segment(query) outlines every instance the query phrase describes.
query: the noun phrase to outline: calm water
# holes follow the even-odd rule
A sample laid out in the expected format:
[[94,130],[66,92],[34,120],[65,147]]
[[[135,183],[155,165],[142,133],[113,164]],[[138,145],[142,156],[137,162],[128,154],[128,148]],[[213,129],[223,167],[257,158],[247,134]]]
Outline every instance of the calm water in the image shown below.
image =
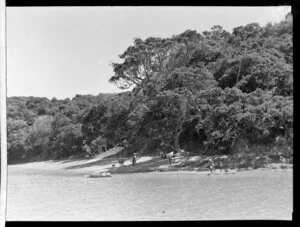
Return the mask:
[[81,174],[73,174],[61,172],[42,172],[37,173],[29,170],[17,171],[10,167],[8,178],[8,203],[7,220],[36,220],[45,221],[49,220],[62,221],[76,221],[80,220],[89,221],[114,220],[187,220],[246,219],[292,219],[292,172],[275,172],[264,171],[260,173],[240,172],[234,175],[212,176],[188,173],[152,173],[115,175],[111,178],[86,178]]

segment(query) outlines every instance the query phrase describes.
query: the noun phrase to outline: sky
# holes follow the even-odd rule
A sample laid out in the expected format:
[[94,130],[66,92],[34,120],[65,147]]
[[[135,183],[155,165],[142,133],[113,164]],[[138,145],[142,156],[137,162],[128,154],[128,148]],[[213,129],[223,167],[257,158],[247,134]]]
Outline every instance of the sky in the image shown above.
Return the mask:
[[51,98],[55,97],[59,99],[71,98],[78,94],[88,94],[95,95],[103,93],[123,92],[107,80],[114,74],[110,62],[121,62],[118,56],[124,52],[133,42],[133,38],[138,37],[144,39],[148,37],[160,37],[164,38],[181,33],[188,29],[202,31],[208,30],[215,25],[220,25],[226,30],[231,32],[234,27],[256,22],[263,26],[269,22],[276,23],[283,19],[286,14],[291,11],[291,6],[281,7],[17,7],[7,8],[7,96],[34,96]]

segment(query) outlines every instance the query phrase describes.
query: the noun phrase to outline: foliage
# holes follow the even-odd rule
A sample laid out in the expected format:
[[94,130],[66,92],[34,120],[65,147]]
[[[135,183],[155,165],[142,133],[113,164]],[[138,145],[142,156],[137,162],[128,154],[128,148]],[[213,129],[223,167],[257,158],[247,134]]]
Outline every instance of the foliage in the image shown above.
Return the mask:
[[31,97],[8,97],[8,154],[10,162],[25,161],[36,159],[58,159],[76,155],[92,155],[104,152],[109,148],[118,145],[126,147],[124,154],[128,154],[138,147],[138,152],[144,152],[147,147],[153,148],[162,142],[167,149],[179,152],[183,147],[189,151],[207,154],[228,154],[237,150],[243,142],[243,151],[247,152],[249,147],[281,143],[286,147],[292,146],[293,136],[293,25],[291,13],[284,20],[276,24],[270,23],[263,27],[256,23],[234,28],[232,32],[225,31],[220,25],[213,26],[210,31],[199,32],[190,30],[168,38],[149,37],[145,39],[137,38],[120,56],[121,63],[112,63],[114,74],[109,80],[124,90],[132,86],[134,90],[117,94],[77,95],[72,99],[63,100]]

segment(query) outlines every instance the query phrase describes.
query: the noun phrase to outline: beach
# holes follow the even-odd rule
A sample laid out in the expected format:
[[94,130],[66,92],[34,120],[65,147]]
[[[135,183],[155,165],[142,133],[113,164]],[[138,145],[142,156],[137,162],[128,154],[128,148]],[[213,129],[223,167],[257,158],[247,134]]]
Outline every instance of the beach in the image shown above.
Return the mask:
[[[8,205],[7,220],[12,221],[26,220],[37,221],[55,220],[60,221],[76,221],[151,220],[260,220],[291,220],[293,208],[292,204],[293,200],[293,173],[292,169],[268,168],[245,171],[238,170],[222,171],[217,170],[215,175],[210,175],[208,171],[183,170],[167,171],[165,164],[159,165],[166,170],[143,173],[124,174],[112,173],[112,177],[92,179],[85,176],[95,172],[112,170],[111,166],[113,162],[117,163],[117,159],[110,159],[99,156],[89,160],[65,161],[55,161],[39,162],[15,165],[10,165],[8,169]],[[139,157],[136,162],[141,165],[155,159],[155,157]],[[130,158],[124,162],[125,167],[131,168]],[[99,165],[100,161],[104,161],[104,165]]]

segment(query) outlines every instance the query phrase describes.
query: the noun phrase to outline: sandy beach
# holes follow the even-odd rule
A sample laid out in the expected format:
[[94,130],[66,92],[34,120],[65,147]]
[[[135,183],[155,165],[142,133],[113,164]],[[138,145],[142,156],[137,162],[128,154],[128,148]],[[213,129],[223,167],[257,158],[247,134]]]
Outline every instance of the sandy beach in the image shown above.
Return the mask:
[[[34,162],[23,164],[10,165],[8,170],[15,172],[30,171],[57,172],[61,172],[65,174],[81,174],[85,175],[94,173],[105,172],[110,172],[114,174],[123,173],[139,173],[148,172],[161,173],[159,172],[167,173],[171,173],[175,171],[179,174],[189,174],[210,175],[209,169],[205,169],[200,171],[198,167],[194,168],[186,167],[178,168],[178,166],[187,163],[195,162],[199,160],[201,156],[181,157],[174,157],[172,166],[169,166],[167,159],[162,161],[160,157],[150,156],[137,157],[137,166],[132,166],[132,162],[130,158],[123,158],[124,162],[122,165],[118,162],[118,158],[109,158],[109,157],[119,153],[123,150],[123,147],[115,147],[90,159],[84,160],[74,160],[50,161]],[[265,168],[252,169],[250,168],[221,170],[216,168],[215,175],[226,175],[240,173],[251,175],[259,174],[262,172],[272,174],[276,172],[285,172],[287,171],[292,172],[292,164],[287,164],[273,163],[265,166]],[[282,168],[283,165],[286,168]]]

